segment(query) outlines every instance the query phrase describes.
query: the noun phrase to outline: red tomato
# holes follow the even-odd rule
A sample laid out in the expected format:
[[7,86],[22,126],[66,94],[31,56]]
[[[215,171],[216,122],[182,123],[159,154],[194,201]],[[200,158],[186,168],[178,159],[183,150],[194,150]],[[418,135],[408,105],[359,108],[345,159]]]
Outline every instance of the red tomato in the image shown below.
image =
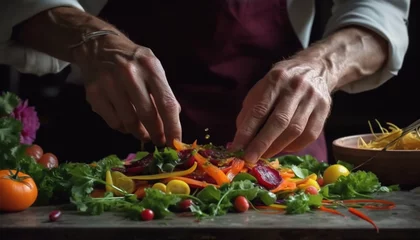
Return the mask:
[[190,207],[193,203],[194,202],[190,199],[186,199],[182,201],[181,201],[178,206],[180,210],[185,211],[189,211],[190,209]]
[[321,185],[321,188],[324,184],[324,180],[322,176],[319,176],[317,179],[317,181],[320,187]]
[[314,195],[318,194],[318,190],[313,186],[308,186],[310,187],[307,187],[305,191],[307,194]]
[[38,145],[34,144],[26,148],[26,154],[32,157],[37,161],[43,156],[43,149]]
[[234,202],[234,208],[239,212],[245,212],[249,209],[249,205],[248,201],[245,197],[241,196],[237,196]]
[[54,154],[50,153],[46,153],[39,159],[38,163],[49,169],[54,168],[58,166],[58,160],[56,156]]
[[146,209],[141,212],[141,216],[142,220],[147,221],[153,220],[154,216],[154,214],[152,210],[150,209]]

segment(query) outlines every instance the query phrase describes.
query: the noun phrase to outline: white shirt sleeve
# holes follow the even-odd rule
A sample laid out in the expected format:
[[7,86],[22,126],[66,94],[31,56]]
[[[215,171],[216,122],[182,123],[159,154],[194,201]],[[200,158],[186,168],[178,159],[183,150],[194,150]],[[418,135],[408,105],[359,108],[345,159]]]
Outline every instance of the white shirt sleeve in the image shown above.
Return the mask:
[[348,93],[357,93],[373,89],[378,87],[397,74],[402,66],[403,62],[409,43],[407,26],[408,22],[408,17],[410,5],[410,0],[334,0],[334,5],[332,11],[332,15],[327,24],[325,35],[329,35],[340,28],[350,25],[360,25],[374,31],[388,41],[389,49],[388,61],[382,69],[372,75],[355,82],[345,85],[340,89]]
[[[4,64],[12,66],[21,72],[34,74],[39,76],[51,73],[56,73],[60,71],[70,63],[65,62],[46,54],[21,45],[11,40],[11,38],[13,27],[27,19],[41,12],[51,8],[63,6],[74,7],[84,11],[85,10],[80,2],[88,2],[90,1],[66,0],[15,0],[11,1],[0,1],[0,16],[2,16],[2,20],[0,22],[0,64]],[[95,0],[103,4],[104,0]],[[92,6],[87,5],[88,8]]]

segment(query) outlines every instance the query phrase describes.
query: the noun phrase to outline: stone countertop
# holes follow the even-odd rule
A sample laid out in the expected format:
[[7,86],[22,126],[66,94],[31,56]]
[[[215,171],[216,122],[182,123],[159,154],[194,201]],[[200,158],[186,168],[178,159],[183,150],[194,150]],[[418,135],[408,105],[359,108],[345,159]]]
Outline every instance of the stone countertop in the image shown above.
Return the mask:
[[241,214],[230,214],[198,222],[192,217],[175,216],[161,220],[157,220],[146,222],[131,221],[113,213],[108,213],[98,216],[86,216],[70,211],[64,211],[60,219],[56,222],[48,222],[49,212],[57,208],[53,206],[43,207],[34,207],[19,213],[0,214],[0,239],[99,239],[103,240],[110,239],[212,239],[309,239],[420,239],[420,194],[405,192],[396,192],[387,194],[380,194],[378,198],[394,201],[397,206],[391,210],[368,210],[362,209],[378,226],[380,230],[379,235],[370,224],[348,213],[344,208],[339,210],[345,214],[346,218],[336,215],[320,211],[299,215],[269,214],[253,211]]

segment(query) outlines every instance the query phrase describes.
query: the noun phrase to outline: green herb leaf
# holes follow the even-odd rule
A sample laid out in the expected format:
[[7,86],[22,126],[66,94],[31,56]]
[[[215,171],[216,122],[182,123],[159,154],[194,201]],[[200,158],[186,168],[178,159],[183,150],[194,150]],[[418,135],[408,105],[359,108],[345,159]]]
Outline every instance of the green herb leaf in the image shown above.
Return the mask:
[[164,172],[172,172],[176,165],[178,165],[180,162],[177,151],[173,149],[167,147],[162,150],[164,151],[159,151],[156,147],[153,155],[154,161],[150,166],[151,168],[150,170],[149,168],[150,174],[158,173],[159,171]]
[[371,172],[359,171],[351,173],[347,176],[340,176],[336,182],[332,184],[327,185],[330,197],[331,199],[331,194],[339,195],[339,198],[344,199],[359,197],[369,198],[370,196],[365,194],[371,194],[378,191],[380,189],[381,185],[376,175]]
[[0,151],[5,151],[15,146],[20,144],[20,135],[22,128],[22,123],[19,121],[11,117],[3,117],[1,118],[0,119]]
[[156,218],[162,218],[171,214],[173,214],[167,209],[171,206],[174,206],[178,204],[181,200],[181,198],[174,194],[167,194],[157,189],[149,188],[145,188],[146,195],[141,202],[141,205],[145,208],[151,209],[154,213]]
[[233,178],[232,182],[248,180],[254,183],[257,183],[257,179],[253,176],[251,174],[245,173],[240,173],[238,174]]
[[293,195],[289,195],[289,197],[285,199],[286,205],[286,213],[289,214],[302,214],[310,211],[312,207],[318,207],[322,205],[322,199],[323,199],[322,195],[310,195],[303,192],[299,192]]
[[299,178],[303,179],[307,177],[308,175],[309,177],[309,171],[306,169],[302,169],[299,167],[295,165],[292,165],[291,168],[295,175]]
[[211,185],[209,185],[203,189],[197,194],[197,198],[206,203],[213,203],[219,201],[221,197],[221,192],[215,186]]
[[11,114],[15,107],[17,107],[20,101],[19,97],[16,95],[10,92],[7,92],[0,95],[0,117],[5,116],[7,116]]

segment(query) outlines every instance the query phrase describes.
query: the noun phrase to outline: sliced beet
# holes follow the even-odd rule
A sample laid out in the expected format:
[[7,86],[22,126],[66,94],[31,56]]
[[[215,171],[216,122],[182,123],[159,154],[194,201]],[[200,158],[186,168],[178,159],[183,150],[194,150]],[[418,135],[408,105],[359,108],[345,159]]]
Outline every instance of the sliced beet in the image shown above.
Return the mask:
[[195,161],[194,157],[192,155],[192,149],[185,149],[187,150],[182,150],[178,152],[178,156],[181,161],[181,168],[186,169],[192,167]]
[[259,185],[263,186],[264,187],[269,190],[272,189],[276,188],[282,181],[283,180],[278,171],[275,170],[267,166],[262,165],[258,165],[251,169],[250,174],[254,176],[257,180]]
[[126,168],[126,172],[128,175],[132,175],[141,174],[153,161],[153,154],[148,154],[147,156],[139,160],[133,161],[132,160],[131,165],[127,165]]

